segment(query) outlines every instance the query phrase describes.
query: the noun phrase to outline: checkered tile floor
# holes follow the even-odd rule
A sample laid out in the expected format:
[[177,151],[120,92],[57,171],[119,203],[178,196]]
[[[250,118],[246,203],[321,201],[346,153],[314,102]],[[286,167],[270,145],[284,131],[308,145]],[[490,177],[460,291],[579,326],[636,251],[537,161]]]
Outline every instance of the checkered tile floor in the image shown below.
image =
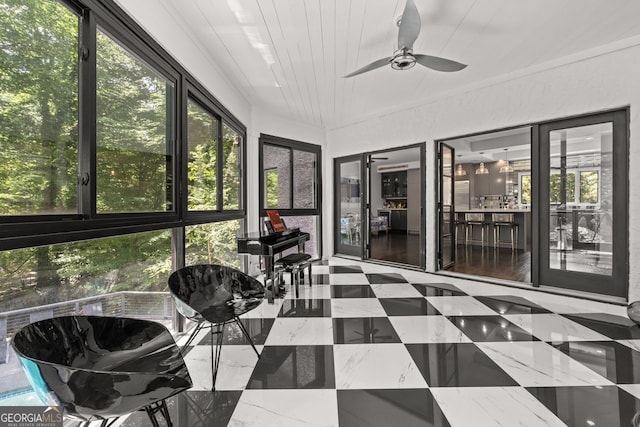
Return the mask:
[[[235,325],[227,325],[215,395],[211,391],[210,337],[205,331],[185,356],[195,387],[170,401],[174,424],[180,426],[461,426],[632,426],[632,419],[640,410],[640,329],[626,318],[623,307],[536,292],[448,278],[368,264],[334,265],[314,265],[313,286],[302,285],[298,296],[290,292],[270,305],[267,301],[242,318],[261,355],[259,360]],[[147,425],[148,421],[141,413],[130,417],[123,425]]]

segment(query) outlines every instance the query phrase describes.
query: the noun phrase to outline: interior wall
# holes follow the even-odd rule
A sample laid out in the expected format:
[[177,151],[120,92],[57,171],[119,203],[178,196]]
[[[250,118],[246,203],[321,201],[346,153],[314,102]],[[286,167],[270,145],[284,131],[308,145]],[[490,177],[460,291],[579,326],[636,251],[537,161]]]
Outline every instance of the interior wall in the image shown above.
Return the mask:
[[[640,144],[636,141],[640,131],[640,118],[638,114],[640,99],[640,45],[634,45],[572,62],[558,63],[548,68],[508,77],[498,81],[428,103],[382,115],[350,125],[327,130],[328,154],[333,158],[361,152],[406,145],[427,140],[427,168],[427,271],[435,271],[436,235],[435,195],[436,172],[435,140],[616,108],[630,106],[630,164],[640,163]],[[640,251],[640,168],[631,168],[629,205],[630,227],[630,260],[638,259]],[[629,301],[640,299],[640,264],[630,263]],[[332,248],[332,233],[325,233],[325,248]],[[331,215],[332,207],[325,203],[325,216]],[[430,72],[417,68],[408,72]]]

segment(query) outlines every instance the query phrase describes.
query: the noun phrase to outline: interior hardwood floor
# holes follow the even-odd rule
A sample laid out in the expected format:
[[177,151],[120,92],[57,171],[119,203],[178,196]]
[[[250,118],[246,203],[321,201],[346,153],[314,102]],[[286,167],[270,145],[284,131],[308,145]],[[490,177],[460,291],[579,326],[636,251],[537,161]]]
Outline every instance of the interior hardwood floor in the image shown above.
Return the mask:
[[456,247],[455,263],[447,271],[479,276],[496,278],[500,279],[523,282],[531,282],[531,252],[527,252],[520,250],[514,252],[509,248],[502,248],[484,247],[477,245],[462,245]]
[[405,232],[379,232],[377,236],[371,235],[371,254],[370,259],[387,261],[411,265],[420,266],[420,246],[419,235],[413,234],[408,234]]

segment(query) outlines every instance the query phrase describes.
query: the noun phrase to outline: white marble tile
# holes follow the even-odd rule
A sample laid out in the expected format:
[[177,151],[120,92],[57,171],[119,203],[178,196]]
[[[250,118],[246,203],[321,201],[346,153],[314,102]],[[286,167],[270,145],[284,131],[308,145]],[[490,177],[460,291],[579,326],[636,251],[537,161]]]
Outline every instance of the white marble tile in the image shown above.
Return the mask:
[[312,274],[319,274],[317,275],[324,274],[329,274],[330,270],[330,266],[328,265],[313,265],[312,268]]
[[496,342],[476,343],[476,345],[502,368],[508,374],[521,385],[526,387],[565,386],[612,385],[610,381],[548,344],[543,342],[518,341],[516,342]]
[[632,395],[637,398],[640,399],[640,384],[621,384],[623,385],[618,385],[618,386]]
[[610,304],[602,303],[588,300],[569,297],[541,292],[535,292],[537,293],[532,293],[527,297],[529,300],[550,310],[557,313],[569,314],[576,313],[603,312],[609,312],[614,307]]
[[451,322],[443,316],[390,316],[389,319],[401,340],[405,343],[450,343],[471,342],[471,340]]
[[392,284],[374,284],[370,285],[374,292],[378,298],[393,298],[416,297],[422,297],[422,294],[414,288],[411,284],[405,283],[396,283]]
[[290,318],[276,318],[266,340],[265,345],[329,345],[333,344],[333,327],[331,318],[292,317]]
[[471,296],[431,296],[426,298],[440,313],[446,316],[472,315],[497,315],[496,311],[495,311]]
[[299,284],[299,291],[297,296],[294,288],[288,289],[285,295],[284,299],[331,299],[331,290],[330,286],[324,285],[310,285],[306,284]]
[[636,351],[640,352],[640,339],[626,339],[622,340],[615,340],[618,342]]
[[358,317],[385,317],[387,316],[381,304],[377,298],[339,298],[331,300],[331,313],[333,318]]
[[557,314],[549,313],[539,314],[504,315],[505,318],[540,339],[544,341],[582,341],[589,340],[593,341],[600,340],[610,340],[609,338],[595,331]]
[[[216,381],[216,390],[243,390],[246,386],[258,360],[257,356],[250,345],[223,345],[220,357],[220,363]],[[210,345],[201,345],[195,347],[185,355],[185,361],[191,376],[193,382],[193,386],[192,390],[211,390],[212,383],[211,350]],[[263,346],[255,346],[261,353]]]
[[275,298],[272,303],[268,302],[266,296],[263,302],[259,306],[252,310],[240,316],[240,318],[273,318],[277,317],[284,300],[283,298]]
[[445,387],[431,388],[432,394],[450,423],[452,427],[512,427],[516,426],[527,427],[566,427],[566,425],[525,389],[518,387],[467,387],[463,388]]
[[329,283],[333,285],[344,285],[365,284],[369,284],[369,281],[364,273],[333,273],[335,274],[330,274]]
[[426,388],[427,384],[419,370],[403,344],[340,344],[334,345],[334,361],[337,389],[382,389],[405,388]]
[[338,425],[337,402],[337,395],[336,390],[247,390],[243,392],[227,426],[234,427],[261,426],[277,427],[320,426],[333,427]]

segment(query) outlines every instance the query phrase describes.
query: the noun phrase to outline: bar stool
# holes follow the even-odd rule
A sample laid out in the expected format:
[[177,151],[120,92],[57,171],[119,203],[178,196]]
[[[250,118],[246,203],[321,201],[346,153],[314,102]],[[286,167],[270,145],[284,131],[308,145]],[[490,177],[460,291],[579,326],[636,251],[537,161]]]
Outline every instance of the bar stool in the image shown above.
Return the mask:
[[495,248],[499,247],[500,241],[500,227],[508,227],[510,231],[510,243],[513,252],[517,248],[518,232],[518,224],[514,220],[514,213],[493,213],[492,218],[494,237],[494,246]]
[[311,267],[312,269],[311,255],[304,253],[293,253],[278,259],[275,263],[275,268],[278,279],[278,283],[283,283],[282,273],[287,272],[291,273],[291,287],[295,286],[295,294],[298,295],[300,281],[304,282],[304,268],[308,268],[309,285],[312,285]]
[[[454,241],[457,246],[458,242],[458,227],[462,227],[463,231],[466,230],[466,222],[463,218],[459,217],[456,213],[456,216],[454,222]],[[466,243],[466,234],[465,236],[465,245]]]
[[[469,239],[469,233],[471,230],[471,237],[473,238],[473,234],[474,226],[481,226],[481,245],[484,246],[485,244],[485,228],[487,228],[487,235],[489,223],[484,220],[484,213],[479,213],[465,213],[465,233],[465,245],[468,245],[473,239]],[[487,245],[488,243],[488,235],[487,237]]]

